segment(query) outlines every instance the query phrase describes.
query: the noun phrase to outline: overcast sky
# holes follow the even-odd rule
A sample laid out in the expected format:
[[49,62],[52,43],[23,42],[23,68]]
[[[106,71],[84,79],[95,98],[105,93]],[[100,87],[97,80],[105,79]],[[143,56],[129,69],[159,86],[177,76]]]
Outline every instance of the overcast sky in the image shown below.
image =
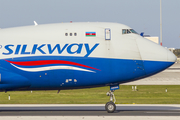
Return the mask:
[[[0,0],[0,28],[4,28],[21,26],[32,25],[34,20],[39,24],[55,23],[62,22],[67,22],[71,21],[76,22],[97,22],[95,21],[102,22],[116,22],[128,25],[140,33],[143,32],[147,35],[154,36],[160,36],[160,0]],[[162,0],[163,32],[163,47],[169,47],[180,48],[180,0]]]

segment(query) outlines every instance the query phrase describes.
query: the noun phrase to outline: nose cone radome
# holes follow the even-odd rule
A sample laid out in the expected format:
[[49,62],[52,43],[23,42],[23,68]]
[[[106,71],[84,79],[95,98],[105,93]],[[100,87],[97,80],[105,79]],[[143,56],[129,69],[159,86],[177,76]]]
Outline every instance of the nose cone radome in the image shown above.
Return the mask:
[[137,44],[139,49],[140,54],[143,61],[144,68],[146,72],[146,75],[152,75],[154,74],[162,71],[174,64],[176,61],[176,57],[172,52],[165,48],[151,41],[141,37],[141,38],[136,39]]
[[170,51],[168,49],[167,52],[168,50],[167,55],[168,60],[167,61],[175,63],[173,62],[176,62],[177,58],[175,55],[173,55],[175,54]]

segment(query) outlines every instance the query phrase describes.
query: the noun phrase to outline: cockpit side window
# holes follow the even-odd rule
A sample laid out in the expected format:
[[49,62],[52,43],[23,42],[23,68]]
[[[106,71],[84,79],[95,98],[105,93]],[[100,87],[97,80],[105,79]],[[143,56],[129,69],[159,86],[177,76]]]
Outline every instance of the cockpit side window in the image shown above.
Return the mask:
[[127,30],[127,34],[131,33],[131,32],[128,28]]
[[126,29],[122,29],[122,34],[127,34],[126,31]]
[[133,33],[138,34],[135,30],[131,29],[122,29],[122,34],[126,34]]

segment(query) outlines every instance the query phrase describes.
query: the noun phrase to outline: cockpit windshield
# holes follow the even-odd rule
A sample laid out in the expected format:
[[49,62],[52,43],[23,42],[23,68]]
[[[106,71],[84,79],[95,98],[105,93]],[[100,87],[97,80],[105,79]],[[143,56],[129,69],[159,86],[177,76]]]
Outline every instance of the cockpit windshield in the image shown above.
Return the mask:
[[126,34],[133,33],[138,34],[135,30],[131,29],[122,29],[122,34]]
[[134,29],[130,29],[131,32],[137,34],[138,34]]

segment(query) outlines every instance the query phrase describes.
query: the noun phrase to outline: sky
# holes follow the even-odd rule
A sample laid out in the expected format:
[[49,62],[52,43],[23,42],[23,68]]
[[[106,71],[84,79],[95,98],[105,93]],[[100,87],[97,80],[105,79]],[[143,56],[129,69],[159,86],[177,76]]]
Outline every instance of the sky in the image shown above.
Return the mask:
[[[57,23],[74,21],[72,22],[115,22],[127,25],[134,29],[139,33],[143,32],[147,35],[160,37],[160,0],[0,0],[0,28],[5,28],[22,26],[33,25],[33,21],[35,21],[39,24]],[[163,30],[162,35],[163,33],[163,47],[174,48],[180,48],[180,0],[162,0],[162,26]]]

